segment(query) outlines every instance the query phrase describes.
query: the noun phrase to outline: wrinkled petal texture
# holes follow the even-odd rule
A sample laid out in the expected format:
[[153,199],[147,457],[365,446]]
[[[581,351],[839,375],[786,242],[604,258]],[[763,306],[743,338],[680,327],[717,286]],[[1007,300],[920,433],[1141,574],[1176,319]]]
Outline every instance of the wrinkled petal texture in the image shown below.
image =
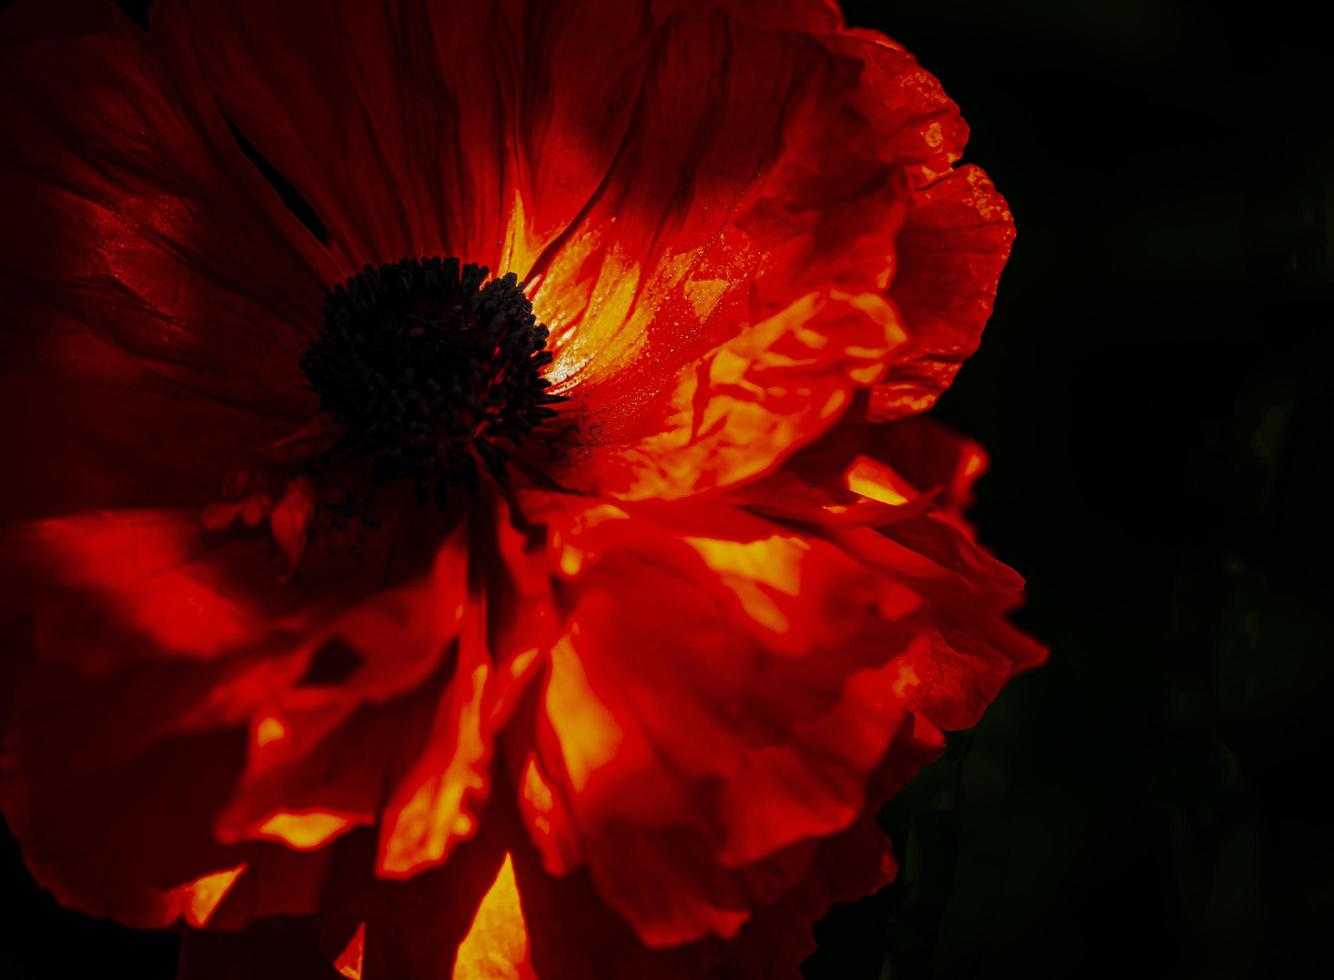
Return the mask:
[[348,271],[409,255],[454,254],[526,277],[538,313],[552,329],[556,390],[573,394],[578,447],[557,476],[571,487],[626,498],[684,496],[754,477],[831,424],[858,388],[886,378],[885,400],[920,411],[948,384],[959,361],[975,347],[1011,237],[1008,211],[979,170],[950,171],[967,135],[956,108],[909,55],[881,38],[844,32],[826,3],[477,3],[448,8],[418,0],[379,4],[207,4],[175,0],[156,15],[170,63],[195,68],[227,117],[303,193],[327,226],[329,250]]
[[[16,325],[0,342],[1,451],[25,470],[2,491],[3,635],[31,635],[7,727],[0,801],[34,874],[64,905],[143,927],[190,925],[181,976],[339,975],[345,950],[367,977],[437,977],[478,959],[464,937],[496,915],[490,895],[522,907],[532,968],[538,977],[797,977],[815,918],[893,877],[890,847],[869,816],[943,747],[942,731],[973,726],[1004,683],[1046,653],[1007,622],[1023,582],[980,547],[964,514],[987,457],[978,445],[922,417],[978,344],[1014,234],[1009,212],[982,170],[957,164],[968,130],[934,78],[885,37],[848,29],[827,0],[157,1],[148,35],[98,5],[22,3],[0,15],[0,197],[15,229],[0,240],[0,285]],[[360,523],[330,506],[299,467],[328,442],[298,368],[327,288],[370,264],[447,254],[519,274],[551,336],[553,390],[569,396],[546,441],[524,449],[524,481],[450,525],[389,501]],[[244,930],[232,944],[199,929]],[[298,219],[292,193],[316,216]]]
[[[935,741],[932,731],[972,726],[1007,678],[1039,661],[1044,653],[1002,618],[1018,600],[1023,581],[984,552],[903,478],[897,485],[912,496],[893,506],[871,501],[878,526],[830,521],[827,527],[802,529],[762,516],[768,497],[761,492],[739,493],[733,506],[547,502],[552,564],[559,569],[558,602],[570,612],[551,653],[531,750],[518,773],[522,810],[549,871],[559,873],[586,861],[595,888],[654,947],[736,934],[756,905],[768,904],[789,890],[810,865],[813,841],[845,829],[874,802],[873,782],[905,775],[879,772],[897,739]],[[842,486],[809,483],[830,508],[847,507]],[[797,459],[786,479],[820,479],[820,464]],[[938,465],[928,455],[919,468],[930,474]]]
[[430,735],[432,757],[463,755],[462,766],[478,761],[460,730],[432,731],[432,718],[440,712],[457,716],[470,688],[446,683],[455,673],[465,602],[463,546],[451,538],[427,579],[383,591],[373,588],[374,570],[358,583],[344,563],[326,575],[313,566],[298,586],[280,582],[281,548],[252,534],[222,535],[206,532],[193,512],[103,512],[27,525],[2,541],[7,580],[38,582],[30,591],[37,659],[18,692],[8,736],[3,806],[35,875],[67,905],[141,925],[164,925],[178,913],[164,898],[197,878],[245,864],[254,842],[270,841],[298,851],[313,851],[352,828],[377,823],[392,791],[404,786]]

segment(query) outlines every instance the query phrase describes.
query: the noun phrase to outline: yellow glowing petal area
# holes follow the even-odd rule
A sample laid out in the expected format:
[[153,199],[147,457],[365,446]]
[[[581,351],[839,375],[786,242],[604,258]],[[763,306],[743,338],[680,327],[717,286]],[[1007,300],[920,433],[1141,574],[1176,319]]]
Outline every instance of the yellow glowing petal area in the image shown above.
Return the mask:
[[971,478],[980,474],[984,469],[987,463],[986,453],[975,447],[971,447],[968,451],[962,470],[964,477]]
[[278,840],[297,850],[310,850],[318,848],[351,826],[351,820],[339,815],[320,811],[298,812],[279,811],[268,818],[258,828],[259,836]]
[[528,803],[533,813],[534,829],[545,836],[551,835],[551,828],[549,815],[554,805],[554,796],[551,788],[538,769],[535,760],[530,753],[524,772],[521,795],[524,801]]
[[401,786],[411,793],[397,793],[384,818],[380,863],[381,872],[392,877],[403,877],[443,861],[457,841],[472,835],[475,824],[465,805],[483,795],[486,788],[485,770],[491,747],[482,719],[483,699],[490,673],[488,664],[478,664],[466,677],[459,676],[450,687],[440,720],[433,730],[434,750],[426,755]]
[[242,864],[236,867],[203,876],[183,887],[184,903],[184,918],[189,925],[198,928],[204,927],[246,866]]
[[891,468],[865,455],[859,455],[845,472],[845,487],[862,496],[893,506],[899,506],[907,503],[916,492]]
[[258,721],[255,727],[254,740],[257,747],[261,747],[280,741],[287,736],[287,727],[280,717],[271,714],[265,716]]
[[709,567],[720,575],[723,581],[735,594],[746,612],[752,619],[776,633],[785,633],[791,624],[775,594],[794,597],[800,594],[802,564],[810,547],[799,538],[772,534],[769,538],[746,542],[697,537],[684,537],[684,541],[697,551]]
[[553,645],[550,654],[550,668],[545,695],[546,713],[557,735],[571,786],[577,793],[585,788],[592,774],[616,758],[624,734],[615,718],[590,687],[578,654],[573,645],[571,635],[567,633]]
[[350,980],[362,980],[364,959],[365,929],[365,924],[361,923],[346,947],[333,964],[338,973]]
[[903,663],[898,666],[898,671],[892,689],[895,696],[901,698],[907,696],[920,685],[920,678],[916,670],[911,664]]
[[528,961],[528,935],[521,907],[519,893],[510,855],[507,854],[498,875],[482,901],[469,931],[457,950],[452,980],[537,980]]

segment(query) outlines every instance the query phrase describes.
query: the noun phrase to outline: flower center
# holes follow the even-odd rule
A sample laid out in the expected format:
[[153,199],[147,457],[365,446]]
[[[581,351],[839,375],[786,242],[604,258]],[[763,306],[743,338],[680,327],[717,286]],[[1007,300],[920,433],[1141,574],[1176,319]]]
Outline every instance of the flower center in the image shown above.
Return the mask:
[[504,482],[509,453],[499,442],[515,447],[543,421],[558,414],[548,406],[566,399],[546,392],[550,384],[540,373],[553,357],[545,348],[548,329],[538,321],[513,272],[485,283],[488,269],[453,258],[431,257],[366,269],[324,294],[324,326],[299,363],[321,405],[346,431],[334,452],[372,460],[372,483],[411,477],[420,495],[442,503],[452,485],[474,491],[479,485],[479,463],[498,481]]

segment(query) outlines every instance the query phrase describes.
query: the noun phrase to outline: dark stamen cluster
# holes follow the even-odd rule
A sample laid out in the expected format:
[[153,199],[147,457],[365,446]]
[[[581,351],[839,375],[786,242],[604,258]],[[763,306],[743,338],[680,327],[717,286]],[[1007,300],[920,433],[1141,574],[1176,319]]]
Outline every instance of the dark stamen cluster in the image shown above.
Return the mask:
[[479,463],[503,482],[509,454],[498,441],[516,445],[546,419],[558,414],[548,406],[565,399],[546,393],[550,383],[540,375],[553,356],[545,348],[548,331],[536,318],[513,273],[484,283],[488,269],[451,258],[411,259],[365,271],[325,293],[323,330],[304,355],[300,366],[321,404],[347,431],[335,452],[371,458],[374,482],[410,476],[420,493],[442,503],[450,486],[475,490],[479,483]]

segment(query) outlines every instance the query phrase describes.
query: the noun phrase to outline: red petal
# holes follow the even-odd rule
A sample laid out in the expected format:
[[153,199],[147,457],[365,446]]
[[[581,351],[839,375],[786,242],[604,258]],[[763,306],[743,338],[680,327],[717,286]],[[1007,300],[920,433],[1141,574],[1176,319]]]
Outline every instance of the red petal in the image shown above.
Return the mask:
[[198,71],[226,114],[309,201],[324,223],[347,272],[408,256],[450,254],[523,275],[548,243],[572,220],[602,179],[626,129],[641,70],[648,17],[636,4],[611,2],[440,5],[411,0],[380,5],[356,3],[208,3],[199,0],[158,3],[153,12],[154,33],[165,32],[168,54],[181,72]]
[[[21,360],[50,363],[68,348],[67,334],[89,334],[140,361],[187,392],[290,419],[309,413],[313,403],[301,390],[297,360],[318,320],[327,267],[313,239],[288,213],[235,145],[220,118],[201,111],[192,92],[166,75],[128,20],[78,29],[28,10],[13,20],[6,14],[0,120],[9,136],[1,150],[0,200],[9,219],[0,243],[0,266],[8,312],[26,327],[11,343]],[[70,369],[107,380],[108,371],[128,372],[115,358],[95,353],[99,360],[70,363]],[[29,415],[41,416],[41,403],[29,406]]]
[[671,507],[628,511],[604,505],[551,515],[553,562],[571,582],[565,588],[572,607],[565,636],[553,647],[537,733],[541,765],[553,797],[549,808],[524,808],[533,836],[553,869],[569,858],[550,826],[569,825],[602,895],[634,924],[647,943],[661,945],[736,932],[754,905],[772,899],[800,873],[810,855],[785,848],[847,827],[863,810],[865,785],[904,718],[902,701],[893,693],[901,668],[889,659],[911,639],[881,619],[879,588],[863,566],[833,548],[733,510]]
[[[7,568],[26,561],[25,580],[36,595],[38,659],[17,696],[5,779],[5,808],[36,875],[68,904],[137,924],[163,925],[185,909],[173,888],[238,864],[253,848],[220,846],[247,837],[278,839],[295,848],[312,848],[377,815],[386,795],[419,753],[442,682],[438,666],[466,603],[462,538],[443,551],[431,580],[380,593],[358,604],[353,570],[310,568],[310,581],[282,582],[260,534],[208,537],[189,514],[98,514],[21,528],[6,543]],[[321,676],[318,655],[334,640],[355,653],[346,676]],[[310,899],[279,890],[254,908],[305,906]],[[318,575],[332,570],[344,579],[321,584]]]
[[[405,777],[411,793],[435,766],[459,758],[465,770],[484,759],[488,746],[482,742],[480,756],[468,732],[431,731],[458,710],[470,710],[476,646],[454,643],[468,613],[466,537],[460,529],[438,550],[433,573],[424,580],[374,594],[310,631],[284,659],[261,661],[237,672],[215,690],[204,715],[249,718],[254,726],[248,765],[229,806],[217,818],[218,831],[225,839],[272,838],[298,848],[317,848],[356,824],[373,824],[387,805],[391,816],[406,803],[396,788]],[[324,659],[343,666],[330,677],[319,676]],[[273,735],[262,732],[268,722]]]
[[452,680],[440,699],[424,750],[409,772],[398,783],[383,810],[377,871],[388,877],[407,877],[421,870],[444,862],[456,843],[476,834],[480,805],[486,800],[494,729],[487,698],[493,685],[493,666],[484,640],[485,609],[474,606],[469,612],[458,646],[458,657]]
[[1023,579],[981,550],[964,532],[946,520],[927,514],[889,525],[881,529],[831,529],[827,534],[850,552],[922,598],[924,604],[905,622],[920,638],[901,662],[900,689],[912,706],[938,727],[949,730],[972,727],[1008,679],[1045,661],[1046,649],[1007,623],[1002,617],[1022,599]]
[[592,455],[564,478],[575,485],[625,497],[680,496],[741,480],[770,467],[782,453],[822,430],[847,403],[852,388],[875,381],[902,334],[880,292],[887,283],[906,190],[897,160],[878,153],[866,120],[850,109],[863,93],[859,58],[835,55],[809,35],[761,30],[715,12],[672,16],[659,29],[635,129],[607,181],[542,271],[534,305],[553,329],[553,380],[578,395],[572,410],[585,412],[582,435]]
[[872,417],[890,419],[927,410],[952,382],[963,361],[975,351],[991,311],[1000,275],[1014,239],[1014,225],[1008,207],[984,173],[975,167],[964,167],[918,193],[897,242],[900,262],[889,294],[901,313],[910,341],[895,359],[885,379],[871,394]]
[[955,106],[942,91],[940,84],[897,44],[873,32],[855,30],[825,41],[834,50],[863,59],[866,83],[861,91],[873,96],[857,101],[857,110],[870,119],[882,153],[902,163],[914,189],[906,219],[895,240],[896,265],[888,295],[897,308],[909,341],[892,358],[886,378],[872,393],[872,409],[875,418],[893,418],[926,410],[952,381],[962,361],[975,351],[992,306],[1000,273],[1009,254],[1015,231],[1009,210],[985,173],[973,166],[950,170],[962,155],[968,131]]
[[929,417],[913,417],[890,423],[869,423],[862,419],[844,419],[814,445],[792,456],[778,472],[729,494],[730,500],[770,515],[827,524],[856,524],[882,526],[920,513],[926,507],[964,527],[963,515],[971,505],[973,484],[986,470],[989,458],[981,445]]
[[800,884],[775,904],[759,910],[736,938],[722,949],[721,963],[708,975],[716,980],[801,980],[800,963],[816,949],[811,927],[836,903],[853,900],[873,893],[892,881],[897,870],[888,836],[871,820],[865,818],[849,830],[823,841],[814,862]]

